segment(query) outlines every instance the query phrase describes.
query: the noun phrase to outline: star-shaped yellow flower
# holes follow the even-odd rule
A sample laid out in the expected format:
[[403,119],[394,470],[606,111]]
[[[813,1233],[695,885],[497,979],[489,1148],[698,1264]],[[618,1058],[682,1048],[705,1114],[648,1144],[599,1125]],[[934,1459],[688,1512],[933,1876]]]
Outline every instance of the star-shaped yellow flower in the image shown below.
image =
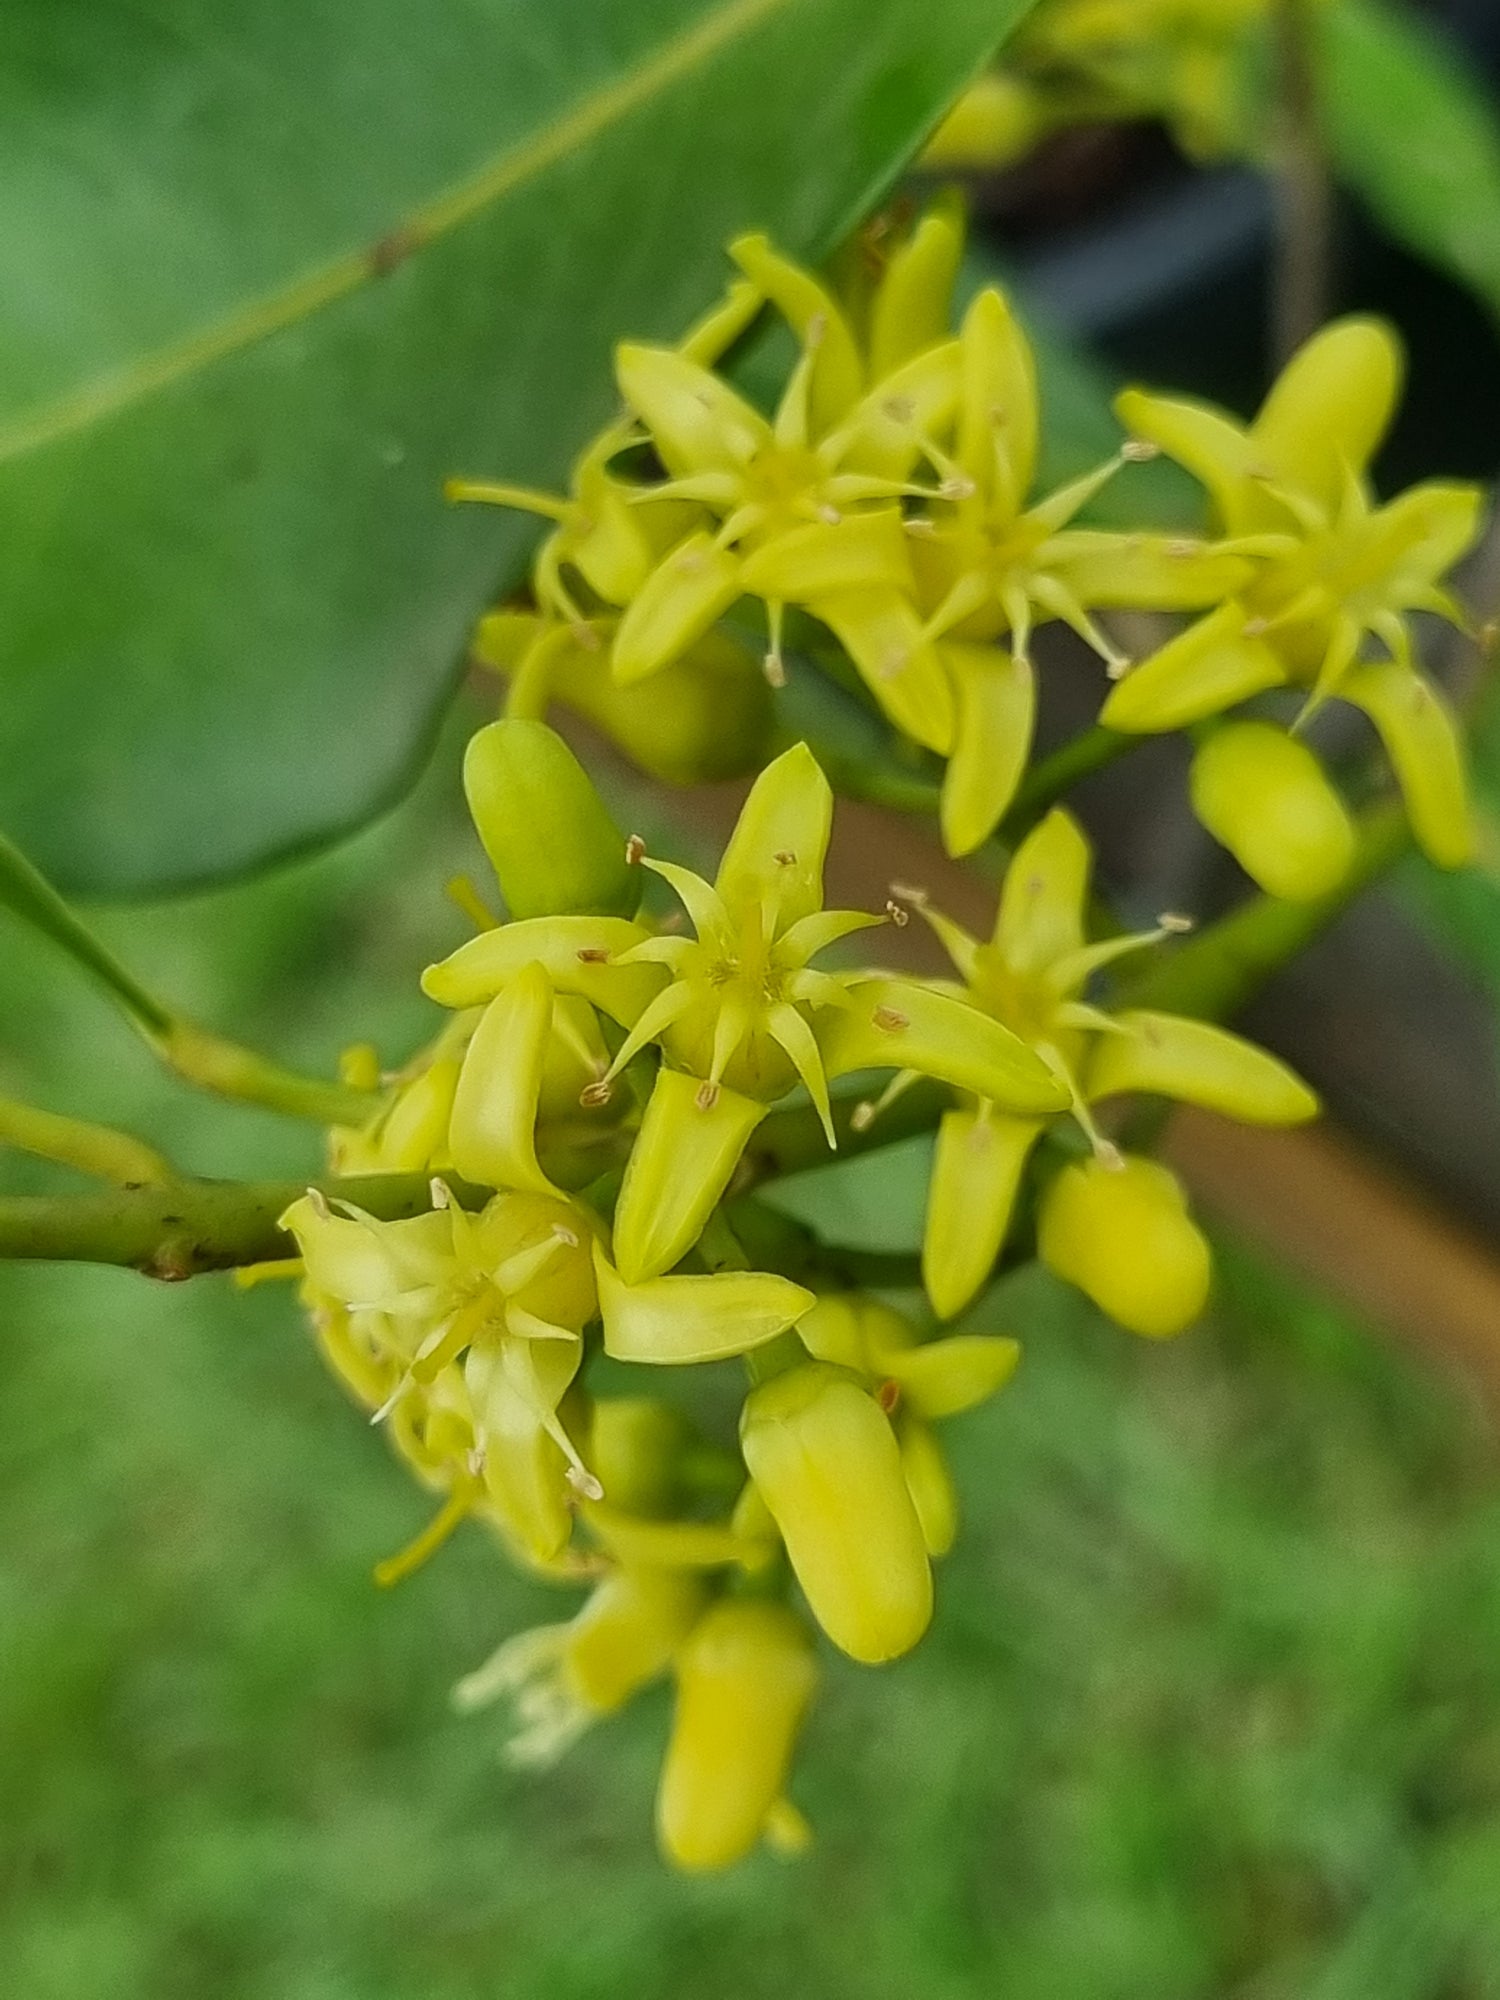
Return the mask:
[[[1377,506],[1365,474],[1389,422],[1399,390],[1402,357],[1394,335],[1379,322],[1350,318],[1322,330],[1293,357],[1248,428],[1206,406],[1127,390],[1117,405],[1124,422],[1176,458],[1205,484],[1233,548],[1253,561],[1253,573],[1232,597],[1130,672],[1113,690],[1100,715],[1105,726],[1129,732],[1169,731],[1217,714],[1265,690],[1290,684],[1307,690],[1303,717],[1334,696],[1364,710],[1383,740],[1422,848],[1440,865],[1458,866],[1470,856],[1472,836],[1460,740],[1446,702],[1416,665],[1409,613],[1425,610],[1463,626],[1464,614],[1440,581],[1477,537],[1482,495],[1471,485],[1428,482]],[[1364,657],[1371,638],[1385,657]]]

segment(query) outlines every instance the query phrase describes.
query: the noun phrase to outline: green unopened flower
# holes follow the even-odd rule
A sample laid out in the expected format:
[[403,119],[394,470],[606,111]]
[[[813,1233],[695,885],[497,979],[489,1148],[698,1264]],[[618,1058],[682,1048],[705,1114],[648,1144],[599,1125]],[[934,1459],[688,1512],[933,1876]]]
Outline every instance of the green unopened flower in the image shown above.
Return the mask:
[[933,1594],[927,1544],[904,1470],[900,1448],[886,1411],[860,1380],[846,1369],[813,1360],[774,1376],[751,1392],[741,1416],[741,1445],[751,1477],[782,1535],[793,1570],[818,1622],[834,1643],[856,1660],[874,1664],[897,1657],[914,1647],[931,1621]]
[[[1091,980],[1109,965],[1181,928],[1180,919],[1165,920],[1157,930],[1090,943],[1086,931],[1091,854],[1084,833],[1066,811],[1056,808],[1019,846],[1006,873],[992,937],[983,943],[918,898],[917,907],[937,934],[961,979],[964,995],[1032,1045],[1069,1094],[1069,1109],[1107,1164],[1114,1150],[1098,1133],[1090,1106],[1123,1092],[1149,1092],[1212,1108],[1249,1122],[1290,1125],[1315,1115],[1317,1099],[1285,1065],[1241,1038],[1208,1023],[1140,1010],[1109,1014],[1084,996]],[[979,1093],[942,1117],[930,1189],[923,1252],[924,1283],[941,1318],[959,1313],[984,1285],[1002,1247],[1027,1159],[1049,1121],[1043,1116],[1016,1116]]]
[[1183,1189],[1169,1169],[1150,1159],[1129,1157],[1119,1160],[1092,1159],[1065,1167],[1043,1195],[1038,1218],[1038,1249],[1043,1262],[1064,1279],[1078,1286],[1118,1323],[1146,1337],[1165,1338],[1177,1334],[1199,1316],[1208,1297],[1212,1267],[1209,1246],[1189,1214]]
[[[1119,458],[1041,500],[1031,501],[1040,423],[1034,360],[1029,343],[1000,292],[990,287],[976,296],[965,317],[960,338],[961,391],[952,456],[929,450],[945,475],[940,503],[905,522],[925,621],[951,682],[956,708],[951,751],[942,797],[942,830],[949,852],[967,853],[987,838],[1010,802],[1029,754],[1035,713],[1035,682],[1029,647],[1034,626],[1053,620],[1066,622],[1118,673],[1127,664],[1089,614],[1098,608],[1123,606],[1190,609],[1217,602],[1248,575],[1248,565],[1189,538],[1069,528],[1072,519],[1129,456],[1146,454],[1147,448],[1130,442]],[[919,741],[932,741],[934,731],[915,729]]]
[[819,1678],[810,1635],[787,1607],[764,1600],[725,1598],[710,1608],[679,1650],[675,1662],[677,1697],[671,1736],[657,1797],[657,1829],[662,1851],[675,1866],[691,1872],[719,1870],[745,1857],[763,1837],[806,1837],[798,1815],[784,1803],[783,1792],[798,1731]]
[[[1127,390],[1117,404],[1123,422],[1155,442],[1203,481],[1235,549],[1254,564],[1250,578],[1233,596],[1126,675],[1100,712],[1105,726],[1133,733],[1175,729],[1232,707],[1256,693],[1287,684],[1306,688],[1304,719],[1331,697],[1348,701],[1369,715],[1385,745],[1422,848],[1440,865],[1458,866],[1471,854],[1472,830],[1458,733],[1443,698],[1417,668],[1408,614],[1425,610],[1463,626],[1464,613],[1440,582],[1478,535],[1481,495],[1475,486],[1429,481],[1377,506],[1365,473],[1395,408],[1402,358],[1394,334],[1377,322],[1350,318],[1323,329],[1292,358],[1248,428],[1205,406]],[[1384,658],[1364,658],[1367,638],[1379,643]]]
[[1348,873],[1357,845],[1350,816],[1307,744],[1266,722],[1235,721],[1215,731],[1197,751],[1192,765],[1191,795],[1197,819],[1234,854],[1251,878],[1270,893],[1291,902],[1313,900],[1335,889]]

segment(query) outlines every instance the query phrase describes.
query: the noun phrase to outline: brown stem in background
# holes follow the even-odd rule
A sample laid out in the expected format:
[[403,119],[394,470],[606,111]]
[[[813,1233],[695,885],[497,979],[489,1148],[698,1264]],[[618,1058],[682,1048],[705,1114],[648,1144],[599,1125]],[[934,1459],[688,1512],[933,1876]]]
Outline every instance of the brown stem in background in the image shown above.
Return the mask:
[[1314,0],[1277,0],[1273,18],[1277,74],[1274,191],[1276,235],[1271,334],[1274,362],[1278,368],[1323,324],[1329,314],[1333,223],[1333,189],[1322,135],[1318,83]]

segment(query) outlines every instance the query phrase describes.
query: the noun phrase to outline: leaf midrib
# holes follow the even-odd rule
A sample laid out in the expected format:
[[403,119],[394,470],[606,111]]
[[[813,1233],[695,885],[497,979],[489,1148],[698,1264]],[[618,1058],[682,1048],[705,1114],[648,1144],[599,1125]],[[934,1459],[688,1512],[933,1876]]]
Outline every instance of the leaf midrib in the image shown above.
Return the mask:
[[726,46],[801,0],[727,0],[635,66],[583,96],[557,119],[402,216],[373,246],[366,242],[222,319],[122,366],[109,369],[59,398],[40,404],[0,429],[0,465],[11,463],[110,419],[235,354],[248,349],[349,296],[480,215],[650,101],[712,62]]

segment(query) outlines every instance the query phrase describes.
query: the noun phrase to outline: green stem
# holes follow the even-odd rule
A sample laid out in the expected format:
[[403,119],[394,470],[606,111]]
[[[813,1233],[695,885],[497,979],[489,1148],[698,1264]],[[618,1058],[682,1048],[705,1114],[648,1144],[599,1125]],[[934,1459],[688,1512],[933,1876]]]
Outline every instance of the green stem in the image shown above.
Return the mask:
[[162,1061],[186,1081],[219,1095],[321,1123],[359,1123],[369,1117],[378,1100],[369,1093],[291,1072],[230,1041],[194,1026],[152,995],[87,928],[43,875],[10,840],[0,833],[0,903],[60,948],[71,961],[106,993]]
[[1207,1019],[1224,1019],[1236,1014],[1275,972],[1320,935],[1372,881],[1384,874],[1410,849],[1410,826],[1400,802],[1390,800],[1370,809],[1360,820],[1355,859],[1345,880],[1329,894],[1308,903],[1287,903],[1264,895],[1256,896],[1167,955],[1122,994],[1120,1004],[1188,1014]]
[[1000,838],[1011,844],[1041,818],[1052,805],[1085,778],[1106,767],[1144,739],[1095,725],[1073,737],[1035,765],[1018,790],[1000,828]]
[[162,1155],[130,1134],[7,1099],[0,1099],[0,1143],[76,1169],[94,1177],[125,1185],[158,1184],[174,1181],[176,1172]]
[[[133,1268],[158,1279],[179,1280],[210,1271],[284,1259],[296,1254],[295,1242],[278,1228],[278,1217],[313,1184],[331,1200],[347,1200],[384,1221],[417,1215],[431,1209],[431,1179],[423,1173],[242,1184],[188,1178],[162,1187],[128,1187],[79,1195],[0,1197],[0,1258],[87,1262]],[[450,1177],[446,1184],[464,1207],[481,1208],[489,1194]]]

